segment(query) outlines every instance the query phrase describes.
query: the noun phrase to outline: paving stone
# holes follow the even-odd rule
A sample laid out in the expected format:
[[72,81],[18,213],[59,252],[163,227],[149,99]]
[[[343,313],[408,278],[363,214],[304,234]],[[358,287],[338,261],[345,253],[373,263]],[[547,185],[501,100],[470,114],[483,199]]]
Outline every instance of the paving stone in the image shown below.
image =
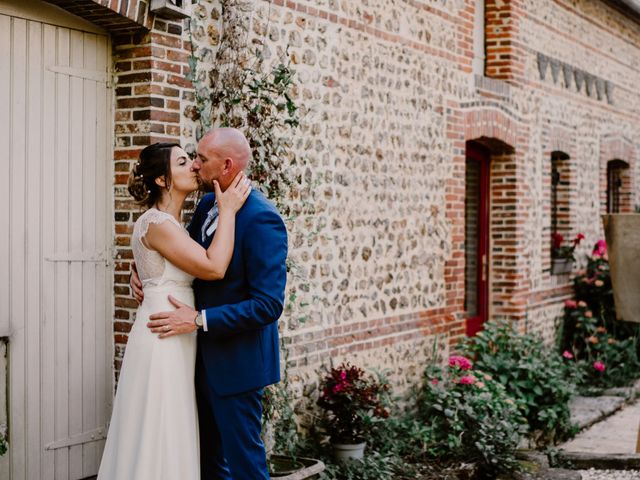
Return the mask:
[[589,397],[577,396],[572,400],[570,405],[571,411],[571,420],[578,425],[581,429],[591,425],[602,418],[618,410],[625,402],[624,398],[617,396],[611,396]]
[[[574,439],[560,446],[566,452],[581,452],[597,454],[631,454],[635,453],[638,430],[640,423],[640,401],[627,406],[605,420],[595,424],[586,430],[578,434]],[[590,406],[603,397],[591,399]]]
[[591,469],[587,470],[581,471],[583,480],[636,480],[640,479],[640,470],[628,470],[624,471],[618,470],[602,470]]
[[598,454],[587,452],[559,452],[558,459],[563,462],[570,465],[577,470],[597,469],[608,470],[627,470],[640,469],[640,455],[634,454]]

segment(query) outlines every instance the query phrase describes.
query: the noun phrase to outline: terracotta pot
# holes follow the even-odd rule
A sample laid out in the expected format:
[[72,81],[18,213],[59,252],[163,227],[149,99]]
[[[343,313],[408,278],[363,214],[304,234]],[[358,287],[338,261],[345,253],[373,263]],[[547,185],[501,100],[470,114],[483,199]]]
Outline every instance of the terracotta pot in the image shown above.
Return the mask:
[[606,238],[613,290],[616,314],[618,320],[640,323],[640,214],[611,214],[602,216]]
[[332,445],[335,459],[339,461],[345,461],[353,459],[362,459],[364,456],[364,451],[366,446],[366,442],[356,443],[358,444],[353,444],[333,443],[332,441]]

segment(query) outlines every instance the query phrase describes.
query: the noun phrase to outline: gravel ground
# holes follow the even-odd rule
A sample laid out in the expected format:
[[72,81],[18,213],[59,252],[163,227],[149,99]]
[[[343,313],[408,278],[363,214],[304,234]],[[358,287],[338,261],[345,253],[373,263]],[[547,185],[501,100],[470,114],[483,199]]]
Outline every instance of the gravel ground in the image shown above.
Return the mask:
[[582,475],[583,480],[640,480],[640,470],[600,470],[591,469],[579,471]]

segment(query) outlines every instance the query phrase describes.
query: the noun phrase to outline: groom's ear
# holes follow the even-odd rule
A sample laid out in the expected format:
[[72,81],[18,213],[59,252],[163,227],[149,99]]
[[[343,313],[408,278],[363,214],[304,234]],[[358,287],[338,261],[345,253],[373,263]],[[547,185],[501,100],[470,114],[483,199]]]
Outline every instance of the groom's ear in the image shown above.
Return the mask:
[[228,157],[224,160],[224,164],[223,175],[228,175],[232,172],[233,172],[234,167],[234,163],[233,159]]

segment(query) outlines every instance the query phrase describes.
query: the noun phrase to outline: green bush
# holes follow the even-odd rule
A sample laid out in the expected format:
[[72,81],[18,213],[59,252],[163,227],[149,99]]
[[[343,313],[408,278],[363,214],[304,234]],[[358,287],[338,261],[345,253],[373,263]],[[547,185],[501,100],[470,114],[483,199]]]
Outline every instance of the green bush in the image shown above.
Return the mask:
[[438,366],[430,366],[426,370],[422,389],[418,397],[418,418],[425,428],[413,432],[414,440],[422,437],[424,453],[433,458],[455,459],[477,464],[483,475],[491,475],[503,471],[509,471],[516,468],[515,451],[522,435],[526,430],[525,422],[516,403],[508,394],[504,386],[479,369],[474,369],[472,365],[465,357],[450,357],[449,367],[445,369]]
[[563,362],[562,357],[551,348],[546,346],[539,337],[529,334],[519,334],[508,322],[486,322],[483,330],[465,344],[462,350],[475,360],[476,367],[495,378],[517,402],[528,424],[530,437],[540,446],[562,440],[573,434],[575,430],[570,421],[569,401],[575,392],[575,387],[569,379],[567,368]]

